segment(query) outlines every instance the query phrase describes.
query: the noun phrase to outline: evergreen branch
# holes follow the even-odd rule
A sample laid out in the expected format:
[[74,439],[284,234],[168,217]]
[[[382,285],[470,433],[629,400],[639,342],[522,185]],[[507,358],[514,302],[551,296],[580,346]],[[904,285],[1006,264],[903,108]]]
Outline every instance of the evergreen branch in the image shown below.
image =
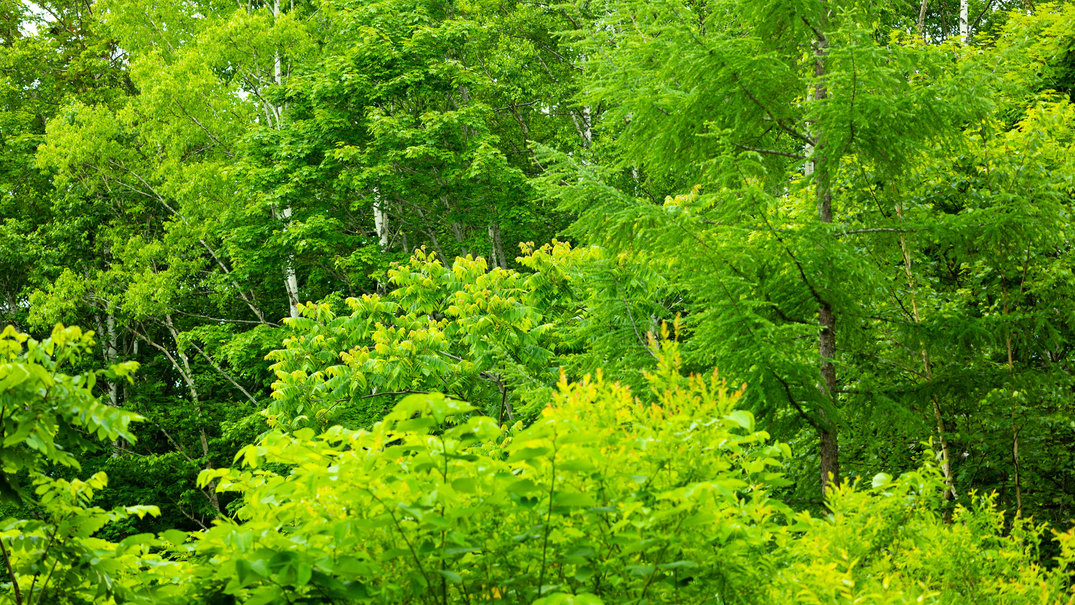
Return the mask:
[[629,304],[618,281],[613,274],[612,279],[618,291],[620,300],[622,301],[625,307],[630,324],[635,335],[643,349],[654,359],[660,361],[656,354],[647,346],[638,329]]
[[748,146],[736,143],[733,143],[734,146],[743,150],[772,155],[787,157],[795,159],[805,160],[808,158],[804,155],[774,150]]
[[801,21],[813,32],[818,42],[820,42],[827,45],[828,41],[827,36],[820,30],[808,21],[805,16],[800,16]]
[[806,276],[805,271],[797,257],[795,256],[790,247],[779,234],[771,225],[767,217],[763,213],[761,218],[777,240],[784,248],[789,257],[793,262],[796,267],[803,282],[811,294],[815,301],[822,305],[828,304]]
[[921,229],[913,228],[891,228],[883,227],[881,228],[871,228],[859,229],[842,231],[835,233],[838,235],[853,235],[871,233],[914,233],[919,231]]
[[[785,132],[797,139],[802,141],[808,145],[813,146],[817,143],[815,140],[786,125],[783,120],[776,117],[769,108],[756,97],[745,85],[737,72],[733,70],[729,70],[732,77],[743,92],[751,101],[766,113],[775,125]],[[718,60],[721,65],[727,69],[728,65],[722,61]]]
[[783,387],[788,401],[796,411],[811,427],[820,432],[822,428],[817,421],[802,408],[793,395],[789,384],[785,379],[775,372],[771,373]]

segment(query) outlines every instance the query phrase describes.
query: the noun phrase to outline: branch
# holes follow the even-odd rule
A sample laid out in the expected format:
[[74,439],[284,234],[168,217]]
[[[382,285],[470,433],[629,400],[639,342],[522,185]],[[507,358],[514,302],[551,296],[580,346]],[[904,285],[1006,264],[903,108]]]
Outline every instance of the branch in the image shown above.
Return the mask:
[[16,605],[21,605],[23,601],[20,588],[17,579],[17,577],[12,567],[8,553],[2,539],[0,539],[0,554],[2,554],[3,560],[8,573],[11,579]]
[[988,0],[985,6],[982,10],[974,20],[972,24],[968,28],[968,33],[969,33],[978,28],[981,20],[985,14],[992,7],[993,0]]
[[[759,100],[743,83],[738,73],[734,70],[730,72],[736,83],[748,98],[767,114],[772,121],[782,130],[799,140],[803,141],[808,145],[814,146],[816,142],[811,138],[791,128],[773,114],[768,107]],[[718,60],[725,68],[729,67],[724,62]]]
[[164,347],[140,332],[131,326],[126,327],[137,337],[162,353],[166,357],[181,376],[189,388],[193,383],[193,378],[186,373],[183,368],[171,353]]
[[810,292],[815,301],[823,305],[827,303],[811,282],[806,275],[803,267],[789,246],[779,234],[777,230],[773,228],[769,222],[767,217],[763,214],[761,218],[777,240],[784,248],[789,257],[795,265],[803,282]]
[[780,382],[784,389],[789,402],[797,412],[812,427],[819,432],[823,429],[814,418],[807,414],[793,396],[789,384],[783,378],[774,372],[773,371],[773,376]]
[[266,321],[259,321],[235,319],[220,318],[199,314],[187,312],[177,308],[171,308],[170,311],[186,316],[221,323],[242,324],[265,325],[276,328],[281,327],[277,323]]
[[[120,185],[134,192],[156,200],[183,223],[190,226],[190,222],[187,218],[166,202],[164,198],[140,175],[124,165],[109,158],[109,163],[117,168],[126,172],[138,180],[150,193],[138,189],[120,180],[112,179]],[[267,323],[262,313],[246,294],[236,280],[231,276],[231,272],[219,257],[214,249],[206,242],[204,238],[198,237],[198,241],[206,250],[236,288],[236,292],[261,323]]]
[[859,229],[837,232],[836,235],[852,235],[870,233],[913,233],[919,231],[919,229],[883,228],[867,228],[863,229]]
[[202,129],[209,138],[221,148],[221,151],[229,157],[233,158],[234,154],[228,150],[222,142],[205,126],[198,120],[198,118],[192,115],[177,101],[175,101],[175,105],[179,107],[180,111],[196,125]]
[[734,146],[743,150],[766,154],[792,158],[803,160],[808,159],[805,155],[768,149],[754,147],[733,143]]
[[242,386],[227,372],[224,370],[192,340],[188,342],[193,348],[207,360],[210,365],[222,375],[234,386],[242,392],[248,399],[252,403],[256,406],[258,405],[257,399],[253,396]]
[[626,312],[635,335],[645,351],[652,357],[659,362],[660,361],[656,354],[647,346],[638,329],[629,304],[618,281],[613,274],[612,278],[620,295],[621,300],[625,306]]

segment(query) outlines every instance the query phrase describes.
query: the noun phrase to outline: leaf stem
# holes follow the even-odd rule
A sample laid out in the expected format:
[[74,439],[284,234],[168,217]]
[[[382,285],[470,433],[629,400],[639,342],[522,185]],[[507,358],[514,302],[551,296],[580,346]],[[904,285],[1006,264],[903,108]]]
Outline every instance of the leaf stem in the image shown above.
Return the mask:
[[[547,550],[549,538],[551,531],[551,517],[553,506],[553,498],[555,490],[556,470],[556,457],[558,450],[554,447],[552,455],[550,474],[549,501],[546,516],[542,549],[542,559],[541,568],[539,573],[538,592],[538,597],[542,596],[547,559]],[[555,439],[553,443],[555,447]]]

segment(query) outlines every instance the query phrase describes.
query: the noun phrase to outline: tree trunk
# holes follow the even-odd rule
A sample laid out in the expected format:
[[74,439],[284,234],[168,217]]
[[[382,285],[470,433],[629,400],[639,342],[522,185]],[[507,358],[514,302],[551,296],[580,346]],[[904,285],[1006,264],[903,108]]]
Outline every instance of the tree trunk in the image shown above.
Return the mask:
[[591,148],[593,135],[591,107],[586,104],[577,115],[575,111],[569,112],[577,132],[582,142],[584,150]]
[[[1021,517],[1022,509],[1022,492],[1021,488],[1019,442],[1019,429],[1017,421],[1018,415],[1018,401],[1013,394],[1012,400],[1011,413],[1012,448],[1014,483],[1016,503],[1016,517]],[[1007,328],[1006,341],[1007,363],[1010,377],[1014,379],[1014,366],[1011,336],[1011,329],[1010,324]],[[1003,291],[1004,311],[1005,320],[1009,322],[1009,306],[1007,292]]]
[[928,4],[928,0],[922,0],[920,7],[917,23],[917,29],[920,36],[922,37],[923,41],[927,41],[927,37],[925,31],[925,17]]
[[[105,349],[105,355],[109,366],[113,365],[117,362],[118,354],[118,339],[115,322],[115,315],[114,311],[110,309],[106,315],[107,345]],[[109,394],[109,402],[112,407],[119,407],[119,379],[113,379],[108,382]],[[112,457],[118,457],[122,443],[121,438],[118,438],[113,441]]]
[[960,0],[959,27],[961,44],[966,45],[969,40],[969,4],[968,0]]
[[384,210],[384,203],[377,189],[374,187],[374,198],[373,209],[375,229],[378,237],[380,250],[383,253],[388,251],[390,239],[388,219],[387,214]]
[[[956,489],[955,477],[952,470],[950,450],[947,439],[947,432],[938,397],[932,393],[930,397],[934,414],[941,455],[941,468],[946,487],[945,496],[947,500],[954,500],[958,497]],[[917,306],[917,296],[913,278],[911,258],[907,245],[905,233],[900,232],[900,244],[907,281],[911,296],[911,304],[912,318],[915,324],[920,323],[920,315]],[[923,374],[927,382],[932,382],[933,378],[929,354],[924,343],[919,341],[923,370]],[[903,221],[904,216],[903,205],[896,205],[897,216]]]
[[[823,299],[819,301],[818,318],[819,336],[818,345],[822,395],[831,403],[835,405],[837,397],[837,380],[834,360],[836,351],[836,318],[830,302]],[[831,176],[832,167],[827,156],[827,144],[824,124],[815,124],[814,147],[809,160],[815,184],[818,218],[823,223],[833,223]],[[826,496],[833,485],[838,485],[840,479],[838,434],[836,424],[823,406],[818,412],[819,424],[820,476],[822,497]],[[824,34],[826,19],[823,15],[818,37],[814,42],[814,83],[812,93],[814,101],[822,103],[829,97],[824,79],[826,75],[825,61],[827,54],[828,42]]]
[[[298,308],[299,300],[299,293],[296,272],[294,268],[294,254],[289,253],[284,267],[285,287],[289,305],[289,316],[295,318],[299,316]],[[284,223],[284,230],[288,228],[292,214],[292,209],[290,205],[285,205],[281,208],[273,210],[278,220]],[[274,54],[274,81],[277,86],[281,86],[283,77],[282,68],[282,60],[278,49]],[[273,108],[277,118],[275,124],[277,129],[280,129],[284,107],[280,105]],[[274,0],[273,9],[274,25],[280,14],[280,0]]]
[[[180,372],[188,388],[189,393],[196,412],[199,426],[199,439],[202,455],[205,460],[205,469],[212,469],[208,439],[203,418],[203,411],[198,390],[188,358],[179,348],[179,336],[170,315],[165,315],[165,325],[176,344],[177,355],[181,363]],[[219,516],[221,511],[214,481],[204,490],[208,500],[215,513]]]
[[491,247],[491,255],[492,265],[506,270],[508,266],[503,248],[500,223],[496,220],[489,222],[488,231]]
[[[289,308],[289,316],[293,318],[298,317],[299,292],[296,272],[294,268],[294,255],[289,253],[285,262],[284,269],[284,273],[285,289],[288,300]],[[274,218],[283,223],[285,230],[287,229],[292,215],[292,211],[290,206],[284,206],[281,210],[273,209]]]

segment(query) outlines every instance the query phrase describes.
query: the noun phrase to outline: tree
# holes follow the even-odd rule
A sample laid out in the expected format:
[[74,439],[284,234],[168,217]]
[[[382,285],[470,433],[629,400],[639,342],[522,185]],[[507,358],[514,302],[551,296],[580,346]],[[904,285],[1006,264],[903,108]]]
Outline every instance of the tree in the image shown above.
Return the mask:
[[[853,9],[837,2],[798,7],[751,3],[665,5],[655,10],[627,2],[614,4],[592,41],[601,49],[590,60],[591,99],[611,107],[598,131],[616,139],[608,162],[613,171],[640,168],[660,205],[619,192],[598,200],[590,183],[603,175],[589,166],[575,166],[583,185],[556,189],[553,179],[580,182],[569,167],[548,181],[550,191],[583,216],[573,233],[596,233],[599,241],[637,252],[688,293],[686,325],[696,332],[691,344],[697,362],[716,365],[749,383],[755,404],[772,408],[778,401],[815,429],[820,441],[819,458],[823,487],[839,477],[838,433],[847,392],[859,378],[851,368],[843,380],[836,375],[868,321],[861,303],[879,294],[877,275],[859,255],[859,233],[888,230],[883,217],[853,203],[848,192],[867,186],[854,171],[868,165],[883,180],[900,181],[924,144],[969,115],[976,105],[951,102],[965,94],[949,85],[942,68],[952,55],[952,49],[922,46],[882,25],[893,18],[888,9]],[[662,195],[692,188],[694,193],[674,197]],[[813,354],[804,347],[807,339],[817,339]]]
[[[57,325],[48,339],[36,341],[8,326],[0,334],[0,429],[3,439],[0,460],[5,475],[0,480],[0,492],[8,502],[36,506],[43,519],[4,519],[0,533],[0,547],[4,576],[16,603],[45,602],[46,594],[108,595],[111,591],[112,556],[123,552],[106,554],[88,538],[104,524],[131,516],[160,515],[154,506],[134,506],[108,511],[87,506],[92,495],[107,483],[107,477],[101,472],[84,481],[56,477],[65,469],[80,470],[79,455],[96,445],[94,440],[135,439],[127,427],[140,416],[102,404],[92,393],[98,372],[85,371],[72,376],[60,371],[74,365],[93,346],[92,333]],[[138,365],[130,362],[113,366],[100,374],[114,380],[127,378]]]

